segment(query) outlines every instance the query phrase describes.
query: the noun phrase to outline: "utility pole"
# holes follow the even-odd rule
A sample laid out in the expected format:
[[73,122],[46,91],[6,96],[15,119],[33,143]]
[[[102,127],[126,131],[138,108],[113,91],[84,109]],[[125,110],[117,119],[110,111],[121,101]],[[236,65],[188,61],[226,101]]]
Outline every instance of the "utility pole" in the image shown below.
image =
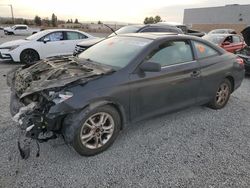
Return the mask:
[[10,6],[11,10],[12,21],[14,25],[15,22],[14,17],[13,8],[12,4],[0,4],[0,6]]
[[15,23],[14,17],[12,4],[9,5],[11,9],[12,21],[14,25]]

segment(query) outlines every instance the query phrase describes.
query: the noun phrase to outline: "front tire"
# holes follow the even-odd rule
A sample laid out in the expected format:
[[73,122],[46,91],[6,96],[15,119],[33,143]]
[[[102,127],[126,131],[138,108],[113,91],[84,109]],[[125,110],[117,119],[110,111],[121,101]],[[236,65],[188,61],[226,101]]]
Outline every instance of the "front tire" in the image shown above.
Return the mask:
[[228,102],[229,99],[232,91],[232,86],[231,82],[227,79],[225,79],[219,86],[214,97],[213,98],[213,99],[209,104],[208,106],[213,109],[221,109],[225,107]]
[[40,59],[39,55],[35,50],[31,49],[27,49],[25,50],[21,53],[20,58],[21,63],[28,64],[32,64],[34,62],[39,60]]
[[[73,130],[74,135],[71,142],[70,142],[73,147],[80,155],[87,156],[92,156],[98,154],[102,152],[112,145],[114,141],[118,135],[121,128],[121,121],[120,116],[116,109],[109,105],[98,107],[86,113],[84,111],[77,114],[66,117],[66,121],[69,121],[68,117],[72,123],[71,125],[68,124],[63,131],[64,135],[69,133],[71,128],[75,129]],[[67,133],[67,128],[70,130]]]

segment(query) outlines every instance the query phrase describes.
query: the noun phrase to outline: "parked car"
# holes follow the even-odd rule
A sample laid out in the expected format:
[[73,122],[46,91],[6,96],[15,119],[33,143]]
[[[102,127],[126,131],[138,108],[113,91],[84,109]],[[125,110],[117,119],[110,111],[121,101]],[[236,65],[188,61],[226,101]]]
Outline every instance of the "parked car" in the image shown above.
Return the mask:
[[247,27],[241,32],[247,45],[246,47],[240,50],[236,51],[236,54],[241,58],[244,60],[245,66],[246,74],[250,74],[250,26]]
[[8,35],[26,35],[28,36],[36,33],[40,31],[41,31],[41,29],[31,28],[29,26],[25,25],[15,25],[11,27],[6,27],[3,29],[5,34]]
[[4,43],[0,45],[0,59],[7,60],[11,60],[15,62],[30,63],[34,62],[47,57],[62,55],[72,55],[76,44],[84,40],[88,41],[89,40],[95,38],[91,35],[84,32],[74,30],[66,29],[48,29],[50,30],[45,30],[37,33],[26,38],[27,39],[16,40],[9,42]]
[[246,47],[238,51],[236,51],[236,53],[242,60],[243,58],[245,70],[246,74],[249,74],[250,76],[250,47],[248,46],[246,46]]
[[186,25],[180,23],[172,22],[160,22],[156,24],[158,25],[162,25],[176,27],[182,30],[184,34],[195,36],[200,37],[204,36],[206,34],[203,32],[199,31],[192,29],[191,29]]
[[26,136],[42,141],[43,134],[50,132],[61,132],[67,142],[71,144],[80,155],[95,155],[107,149],[114,141],[120,131],[126,124],[191,106],[205,104],[214,109],[222,109],[227,103],[231,94],[239,87],[244,77],[244,66],[241,61],[237,61],[236,56],[206,41],[196,37],[174,34],[138,33],[115,36],[102,41],[83,52],[78,57],[50,58],[41,61],[27,68],[21,68],[14,72],[8,74],[8,84],[11,88],[12,94],[10,106],[11,113],[16,121],[20,123],[21,129],[26,130]]
[[216,30],[212,30],[207,34],[237,34],[235,30],[231,29],[214,29]]
[[246,45],[245,41],[244,40],[240,35],[234,34],[210,34],[206,35],[202,38],[204,39],[214,43],[229,52],[234,53],[239,50],[243,49]]
[[[107,37],[111,37],[116,35],[116,34],[120,35],[121,34],[133,33],[137,33],[156,32],[161,32],[174,33],[183,34],[182,30],[174,26],[170,26],[153,24],[150,24],[146,25],[131,25],[125,26],[119,29]],[[90,41],[83,41],[76,45],[75,50],[73,54],[75,56],[79,54],[88,48],[101,41],[105,39],[106,38],[97,38]]]

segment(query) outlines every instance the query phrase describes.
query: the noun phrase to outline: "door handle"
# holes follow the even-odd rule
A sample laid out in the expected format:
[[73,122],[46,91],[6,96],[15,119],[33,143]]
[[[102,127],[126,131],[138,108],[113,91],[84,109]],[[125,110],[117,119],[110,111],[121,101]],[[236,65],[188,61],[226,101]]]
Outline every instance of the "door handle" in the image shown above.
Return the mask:
[[191,77],[199,77],[201,72],[199,70],[197,71],[198,70],[194,71],[191,73]]

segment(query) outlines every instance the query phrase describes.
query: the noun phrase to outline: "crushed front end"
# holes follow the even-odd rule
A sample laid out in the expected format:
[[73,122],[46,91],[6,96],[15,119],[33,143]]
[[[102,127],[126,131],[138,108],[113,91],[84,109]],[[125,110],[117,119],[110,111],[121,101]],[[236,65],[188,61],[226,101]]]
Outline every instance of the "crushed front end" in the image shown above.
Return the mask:
[[[91,63],[77,61],[77,59],[73,57],[55,57],[43,60],[29,67],[21,67],[9,73],[7,77],[7,83],[11,88],[11,95],[10,110],[13,117],[14,121],[18,122],[19,126],[27,138],[35,139],[41,143],[50,139],[56,138],[56,133],[60,132],[63,119],[70,112],[64,112],[64,108],[60,113],[54,114],[50,112],[51,107],[58,105],[71,98],[75,95],[67,89],[79,84],[83,86],[87,82],[111,71],[111,69],[99,67]],[[19,145],[20,153],[22,153],[22,149]]]

